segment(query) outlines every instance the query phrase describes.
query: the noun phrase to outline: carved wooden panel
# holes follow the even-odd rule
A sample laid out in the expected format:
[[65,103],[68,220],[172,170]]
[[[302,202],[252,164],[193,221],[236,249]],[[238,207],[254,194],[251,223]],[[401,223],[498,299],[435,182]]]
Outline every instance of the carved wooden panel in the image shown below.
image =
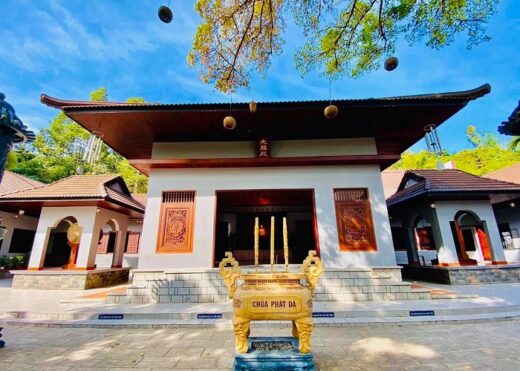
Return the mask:
[[366,189],[360,188],[358,189],[340,189],[334,190],[335,204],[339,243],[341,251],[372,251],[377,250],[374,231],[370,202],[368,198],[368,193]]
[[162,253],[187,253],[192,252],[194,209],[195,191],[181,191],[179,192],[163,192],[163,202],[161,207],[161,211],[159,233],[158,239],[157,252]]

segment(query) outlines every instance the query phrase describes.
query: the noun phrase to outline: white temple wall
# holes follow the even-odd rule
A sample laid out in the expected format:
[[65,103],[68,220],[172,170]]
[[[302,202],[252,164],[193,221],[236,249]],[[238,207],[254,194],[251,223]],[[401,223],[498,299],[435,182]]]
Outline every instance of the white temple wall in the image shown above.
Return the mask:
[[519,237],[520,229],[520,205],[516,205],[515,207],[505,207],[498,209],[494,209],[494,213],[498,224],[503,223],[508,223],[510,228],[513,232],[512,241],[512,248],[508,249],[504,249],[504,253],[506,258],[506,261],[512,263],[516,263],[520,262],[520,235]]
[[[95,263],[96,267],[100,268],[107,267],[107,268],[112,266],[113,258],[113,253],[97,253]],[[124,253],[123,258],[122,267],[136,268],[138,264],[138,254]],[[128,220],[127,232],[137,232],[142,233],[142,223],[136,223],[136,220]],[[126,244],[126,234],[125,234],[123,243]]]
[[[216,190],[289,189],[314,189],[320,251],[321,257],[327,267],[395,266],[396,262],[393,247],[387,210],[382,185],[379,165],[374,165],[350,166],[282,167],[265,168],[157,169],[150,171],[148,200],[140,246],[139,269],[151,269],[208,268],[212,267],[214,250],[214,227],[216,211]],[[339,247],[333,192],[333,188],[356,188],[359,187],[368,188],[370,197],[377,247],[377,252],[340,252]],[[193,249],[192,253],[155,254],[156,249],[160,212],[162,191],[196,190]]]
[[[479,219],[486,222],[486,227],[493,259],[495,261],[504,261],[505,257],[494,213],[490,201],[486,200],[474,200],[468,201],[464,200],[462,201],[436,201],[436,211],[438,219],[441,225],[443,235],[445,244],[449,246],[451,251],[456,254],[455,242],[454,242],[449,223],[449,221],[453,221],[455,216],[458,211],[470,211],[476,214]],[[441,262],[441,253],[439,250],[439,259]],[[454,261],[459,261],[455,255]]]

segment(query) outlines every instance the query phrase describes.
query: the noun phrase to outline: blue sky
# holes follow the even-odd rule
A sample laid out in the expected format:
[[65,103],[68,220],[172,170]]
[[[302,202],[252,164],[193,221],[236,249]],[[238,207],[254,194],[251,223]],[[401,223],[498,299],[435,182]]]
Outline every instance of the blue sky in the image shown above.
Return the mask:
[[[192,69],[185,61],[199,19],[190,0],[171,0],[175,20],[165,25],[157,19],[157,8],[168,0],[87,1],[81,0],[2,0],[2,22],[0,26],[0,88],[26,125],[35,129],[44,128],[58,112],[39,103],[41,93],[64,99],[88,99],[90,92],[102,86],[108,90],[110,100],[117,101],[139,96],[150,102],[173,103],[198,102],[229,102],[229,97],[202,83],[196,69]],[[490,94],[470,104],[458,114],[442,125],[439,131],[444,148],[453,152],[469,146],[465,138],[465,126],[472,124],[484,132],[495,132],[499,123],[508,117],[520,99],[520,7],[517,0],[502,0],[497,13],[490,21],[488,32],[492,40],[468,51],[462,36],[452,45],[439,51],[416,45],[399,44],[396,55],[401,59],[398,69],[390,73],[382,69],[357,79],[342,78],[332,84],[332,99],[364,98],[465,90],[489,83],[493,86]],[[264,101],[328,99],[328,81],[315,72],[302,79],[294,67],[293,52],[304,43],[298,28],[288,25],[284,53],[273,61],[266,78],[255,76],[250,89],[236,92],[233,101]],[[411,149],[416,150],[424,147],[421,141]],[[509,138],[502,137],[504,144]]]

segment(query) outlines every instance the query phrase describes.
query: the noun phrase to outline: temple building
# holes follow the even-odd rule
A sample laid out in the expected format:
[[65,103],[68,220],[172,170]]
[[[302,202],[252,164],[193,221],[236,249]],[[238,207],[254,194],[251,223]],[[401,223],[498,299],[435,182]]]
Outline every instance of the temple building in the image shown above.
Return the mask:
[[53,288],[57,287],[75,289],[99,287],[117,283],[127,282],[130,267],[137,266],[138,241],[141,231],[144,206],[131,195],[123,179],[116,175],[75,175],[50,184],[43,184],[7,171],[1,185],[0,206],[1,214],[0,227],[3,231],[2,254],[25,257],[28,264],[28,270],[10,270],[14,275],[13,288]]
[[[148,201],[140,243],[138,269],[134,272],[154,272],[159,276],[170,270],[207,270],[216,266],[226,251],[233,251],[240,264],[251,264],[253,251],[253,224],[256,217],[260,219],[261,248],[260,263],[267,264],[267,238],[270,234],[269,217],[275,216],[275,250],[282,249],[282,216],[287,218],[291,263],[300,263],[310,249],[316,250],[327,268],[343,270],[365,268],[395,271],[392,275],[401,279],[396,261],[380,172],[399,159],[401,153],[422,138],[427,125],[439,126],[471,101],[489,93],[489,84],[469,91],[384,98],[332,101],[340,113],[333,119],[324,117],[325,101],[284,102],[258,103],[256,112],[246,104],[168,104],[96,102],[61,100],[42,95],[42,103],[62,110],[65,114],[91,132],[102,133],[103,141],[130,161],[132,165],[149,177]],[[236,127],[222,125],[226,115],[236,119]]]

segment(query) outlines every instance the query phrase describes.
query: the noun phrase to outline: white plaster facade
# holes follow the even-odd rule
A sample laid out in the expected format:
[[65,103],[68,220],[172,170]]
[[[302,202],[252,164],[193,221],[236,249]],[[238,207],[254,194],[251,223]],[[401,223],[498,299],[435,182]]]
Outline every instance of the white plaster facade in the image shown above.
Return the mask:
[[[430,250],[417,251],[421,265],[432,265],[430,260],[438,258],[440,264],[451,265],[458,265],[459,261],[450,222],[454,220],[457,213],[461,211],[466,211],[477,217],[477,219],[485,222],[485,229],[490,247],[492,261],[505,261],[506,259],[492,206],[489,200],[462,200],[460,201],[442,201],[428,202],[421,205],[416,204],[408,206],[401,206],[392,213],[392,226],[401,226],[409,233],[410,245],[416,249],[416,244],[413,238],[412,232],[414,225],[414,221],[421,217],[431,224],[436,251]],[[485,265],[478,243],[476,251],[467,251],[469,258],[477,260],[479,265]],[[399,264],[409,264],[407,251],[396,251],[396,259]]]
[[[320,256],[326,266],[332,268],[378,266],[395,266],[396,264],[382,184],[379,165],[368,165],[273,167],[152,169],[149,176],[148,199],[139,251],[139,269],[213,268],[214,240],[217,198],[216,191],[277,189],[314,189]],[[377,246],[377,252],[340,252],[333,193],[333,188],[368,188]],[[193,253],[156,254],[162,191],[191,190],[196,191],[195,201]],[[349,139],[286,141],[272,141],[271,153],[273,157],[291,157],[321,155],[377,154],[373,138]],[[152,159],[235,157],[255,157],[255,142],[250,142],[154,143]]]
[[[511,230],[512,229],[516,229],[516,231],[520,233],[520,205],[515,205],[515,207],[503,207],[499,209],[495,209],[494,213],[496,217],[497,224],[504,223],[508,223]],[[516,263],[520,262],[520,237],[516,234],[514,234],[512,240],[512,246],[514,246],[514,249],[504,249],[505,259],[510,263]]]
[[491,256],[493,261],[505,261],[505,256],[491,203],[487,200],[474,200],[470,201],[440,201],[436,202],[436,212],[438,220],[443,221],[439,223],[442,236],[442,243],[438,246],[439,262],[454,263],[458,263],[456,250],[449,223],[447,221],[453,220],[458,211],[469,211],[474,213],[481,220],[486,222],[485,227],[490,244]]
[[98,237],[101,229],[109,220],[113,220],[117,226],[118,232],[116,239],[114,253],[115,257],[112,262],[112,266],[117,267],[122,267],[124,247],[128,223],[128,216],[109,210],[92,206],[80,206],[76,207],[43,207],[41,213],[29,262],[29,269],[38,269],[43,267],[49,238],[51,231],[64,219],[68,217],[74,217],[81,228],[81,238],[79,246],[76,264],[77,268],[91,269],[95,266],[96,256],[96,249],[98,242]]
[[[114,253],[97,253],[96,256],[95,264],[97,268],[109,268],[112,266]],[[121,267],[137,268],[138,264],[139,254],[124,253]],[[142,223],[136,223],[136,220],[130,220],[128,224],[127,232],[137,232],[142,233]],[[126,233],[124,237],[126,240]]]
[[0,255],[20,255],[20,253],[9,253],[9,251],[13,234],[15,228],[36,231],[38,223],[38,218],[25,215],[21,215],[0,211],[0,226],[5,227],[7,231],[6,231],[0,250]]

